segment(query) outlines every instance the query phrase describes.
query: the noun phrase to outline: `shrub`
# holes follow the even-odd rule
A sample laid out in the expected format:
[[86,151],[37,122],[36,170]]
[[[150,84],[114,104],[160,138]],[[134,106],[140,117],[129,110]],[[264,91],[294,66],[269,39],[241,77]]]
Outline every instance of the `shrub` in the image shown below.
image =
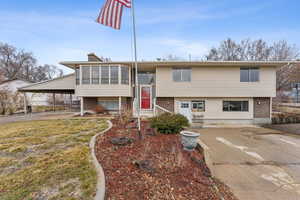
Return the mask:
[[156,128],[158,132],[165,134],[176,134],[180,132],[184,127],[188,127],[189,126],[189,122],[187,118],[184,116],[179,114],[175,114],[165,113],[158,116],[154,117],[150,119],[150,123],[152,128]]
[[98,105],[92,110],[97,114],[104,114],[108,113],[106,109],[106,107],[105,109],[102,105]]

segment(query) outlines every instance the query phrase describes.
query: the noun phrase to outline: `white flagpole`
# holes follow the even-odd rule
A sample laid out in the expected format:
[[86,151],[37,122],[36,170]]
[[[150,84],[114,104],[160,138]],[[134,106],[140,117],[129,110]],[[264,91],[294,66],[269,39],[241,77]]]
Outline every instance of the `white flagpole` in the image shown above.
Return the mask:
[[135,90],[136,98],[136,109],[138,117],[138,128],[140,134],[141,128],[140,109],[140,97],[139,90],[138,73],[138,68],[137,53],[137,49],[136,32],[136,28],[135,13],[134,4],[134,0],[131,0],[131,7],[132,17],[133,35],[133,41],[134,55],[135,73],[135,86],[136,92]]

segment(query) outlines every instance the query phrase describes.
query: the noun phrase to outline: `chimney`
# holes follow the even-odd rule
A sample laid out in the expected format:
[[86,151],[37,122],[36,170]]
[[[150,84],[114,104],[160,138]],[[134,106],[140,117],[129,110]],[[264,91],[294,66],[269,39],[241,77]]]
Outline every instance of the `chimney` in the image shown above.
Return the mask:
[[104,61],[100,58],[94,53],[89,53],[88,56],[88,61],[91,62],[102,62]]

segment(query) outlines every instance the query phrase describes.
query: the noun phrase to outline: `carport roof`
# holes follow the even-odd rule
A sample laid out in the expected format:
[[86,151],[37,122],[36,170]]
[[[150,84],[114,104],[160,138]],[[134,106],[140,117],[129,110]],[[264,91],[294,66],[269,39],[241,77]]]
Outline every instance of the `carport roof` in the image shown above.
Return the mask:
[[57,93],[70,94],[74,94],[75,90],[75,77],[74,73],[68,75],[50,80],[32,84],[24,87],[18,88],[18,91],[23,92],[42,93]]

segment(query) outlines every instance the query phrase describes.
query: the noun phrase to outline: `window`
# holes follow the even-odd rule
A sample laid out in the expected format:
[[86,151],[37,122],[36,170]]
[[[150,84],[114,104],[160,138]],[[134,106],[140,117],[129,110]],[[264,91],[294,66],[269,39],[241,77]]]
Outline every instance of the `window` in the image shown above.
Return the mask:
[[102,106],[109,111],[118,111],[119,109],[119,102],[116,100],[98,100],[98,105],[101,105]]
[[128,86],[129,82],[129,68],[127,67],[123,67],[125,66],[121,67],[121,84],[127,84]]
[[259,80],[259,68],[255,67],[256,68],[240,68],[240,82],[258,82]]
[[101,69],[101,84],[109,84],[109,66],[102,66]]
[[226,112],[248,112],[249,110],[249,102],[247,101],[223,101],[223,111]]
[[111,66],[110,69],[110,84],[119,84],[119,67],[117,66]]
[[83,66],[85,67],[81,67],[82,71],[82,84],[90,84],[90,67],[88,66]]
[[148,85],[153,84],[155,81],[155,75],[153,73],[147,72],[139,72],[138,75],[139,84]]
[[191,69],[189,68],[173,68],[173,81],[178,82],[190,82],[191,80]]
[[80,68],[76,68],[75,71],[76,81],[76,85],[79,85],[80,83]]
[[189,103],[181,103],[181,108],[189,108]]
[[92,69],[92,84],[99,84],[99,78],[100,80],[99,73],[99,66],[93,66]]
[[192,111],[195,112],[205,112],[205,101],[192,101]]

